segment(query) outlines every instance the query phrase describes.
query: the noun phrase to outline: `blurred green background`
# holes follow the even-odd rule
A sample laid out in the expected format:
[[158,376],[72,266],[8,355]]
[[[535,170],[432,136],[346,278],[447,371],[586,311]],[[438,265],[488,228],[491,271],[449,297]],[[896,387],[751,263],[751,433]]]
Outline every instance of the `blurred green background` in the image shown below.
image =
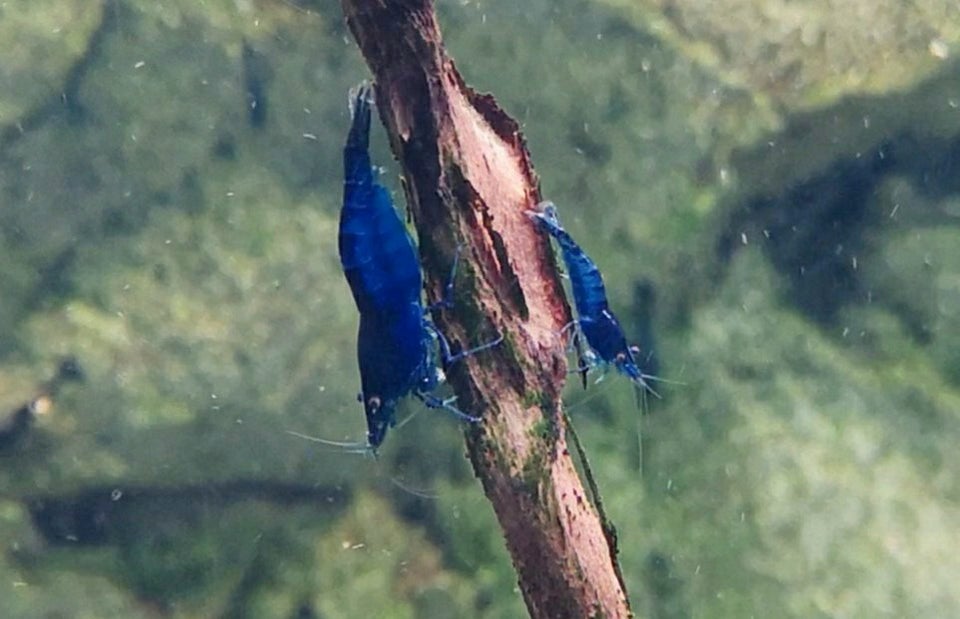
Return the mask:
[[[467,464],[458,422],[426,411],[389,437],[378,462],[316,445],[285,431],[350,441],[364,438],[354,347],[357,318],[335,251],[347,89],[369,75],[334,3],[328,0],[14,0],[0,5],[0,397],[0,617],[200,617],[518,617],[526,614],[495,518]],[[960,64],[960,15],[953,1],[622,0],[438,1],[447,46],[470,85],[493,94],[522,125],[546,196],[557,202],[569,229],[603,269],[614,309],[665,380],[641,427],[629,384],[614,375],[584,391],[571,384],[567,399],[618,533],[624,573],[636,613],[648,617],[960,617],[960,314]],[[38,399],[67,357],[75,357],[84,377],[63,382],[47,412]],[[378,128],[375,154],[399,200],[397,170]]]

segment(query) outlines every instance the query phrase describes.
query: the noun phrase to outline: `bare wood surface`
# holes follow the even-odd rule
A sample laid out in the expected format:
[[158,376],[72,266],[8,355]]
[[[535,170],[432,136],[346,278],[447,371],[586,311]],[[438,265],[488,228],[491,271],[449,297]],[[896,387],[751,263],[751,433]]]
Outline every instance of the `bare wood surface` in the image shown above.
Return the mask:
[[502,111],[491,96],[479,95],[466,86],[444,49],[433,7],[429,0],[341,0],[346,20],[375,77],[377,103],[394,152],[403,169],[408,202],[415,225],[431,298],[439,299],[456,246],[461,244],[463,257],[456,285],[456,307],[434,316],[449,339],[471,346],[492,339],[498,332],[507,335],[503,345],[451,366],[448,376],[459,398],[458,406],[485,419],[468,430],[468,451],[474,467],[502,527],[530,615],[535,618],[596,617],[631,617],[616,559],[615,536],[604,526],[585,493],[566,446],[560,396],[567,369],[560,331],[571,318],[546,239],[536,231],[524,212],[540,201],[538,182],[517,123]]

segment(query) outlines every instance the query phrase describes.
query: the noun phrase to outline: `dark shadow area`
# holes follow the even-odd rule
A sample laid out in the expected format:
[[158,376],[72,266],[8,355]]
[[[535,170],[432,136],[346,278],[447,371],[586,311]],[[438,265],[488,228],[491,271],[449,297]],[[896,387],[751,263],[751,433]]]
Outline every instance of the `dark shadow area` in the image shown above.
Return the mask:
[[888,145],[884,144],[860,158],[838,160],[820,175],[789,185],[780,195],[762,195],[748,198],[719,238],[717,247],[720,260],[726,263],[735,251],[751,238],[759,241],[772,262],[789,282],[791,302],[818,323],[826,324],[831,322],[837,310],[845,304],[860,299],[863,293],[858,284],[855,258],[870,252],[865,240],[865,232],[882,221],[870,208],[876,187],[883,177],[896,168]]
[[228,483],[179,488],[91,489],[75,496],[34,498],[26,501],[32,521],[47,543],[54,545],[98,545],[115,543],[122,522],[129,526],[128,516],[147,503],[158,507],[158,514],[170,507],[182,515],[198,510],[217,509],[229,504],[250,500],[260,500],[284,506],[304,503],[321,505],[326,511],[334,507],[337,511],[350,502],[349,492],[342,487],[316,487],[304,484],[287,484],[268,481],[237,481]]
[[649,609],[651,619],[682,619],[692,616],[684,597],[684,581],[676,575],[673,563],[667,556],[654,550],[647,557],[644,573],[644,578],[650,598]]
[[[960,67],[953,66],[909,92],[886,96],[849,98],[830,108],[792,117],[784,131],[755,146],[735,153],[732,161],[741,179],[743,194],[730,198],[731,206],[715,246],[720,269],[743,244],[759,244],[787,283],[789,301],[818,324],[832,327],[839,310],[848,305],[878,301],[861,279],[858,265],[880,257],[874,244],[885,226],[898,225],[889,213],[877,208],[877,192],[882,183],[892,176],[906,180],[917,194],[932,201],[909,206],[911,225],[948,225],[960,223],[960,215],[943,210],[933,202],[960,194],[960,127],[946,104],[960,81]],[[893,307],[917,341],[924,343],[928,334]],[[837,153],[830,162],[823,153]]]

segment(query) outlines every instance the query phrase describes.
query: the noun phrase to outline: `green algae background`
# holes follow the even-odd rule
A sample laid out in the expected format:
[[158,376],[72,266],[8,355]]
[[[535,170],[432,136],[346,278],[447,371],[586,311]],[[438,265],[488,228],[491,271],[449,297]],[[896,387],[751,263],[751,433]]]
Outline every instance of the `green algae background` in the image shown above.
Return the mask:
[[[496,97],[523,126],[545,194],[557,203],[569,228],[603,269],[613,306],[632,336],[656,353],[663,382],[641,425],[630,386],[612,375],[585,391],[571,384],[566,398],[619,535],[623,572],[638,617],[888,617],[960,615],[960,528],[960,149],[960,12],[949,2],[693,2],[438,2],[447,45],[468,82]],[[355,354],[356,312],[338,263],[336,240],[347,88],[369,76],[333,2],[222,1],[19,1],[0,6],[0,407],[0,431],[10,436],[15,410],[40,394],[64,357],[77,358],[84,380],[65,383],[28,429],[0,445],[0,617],[518,617],[526,613],[494,516],[466,462],[457,421],[425,411],[390,436],[378,462],[322,447],[289,432],[340,440],[363,439]],[[401,197],[395,165],[378,130],[374,146],[386,183]]]

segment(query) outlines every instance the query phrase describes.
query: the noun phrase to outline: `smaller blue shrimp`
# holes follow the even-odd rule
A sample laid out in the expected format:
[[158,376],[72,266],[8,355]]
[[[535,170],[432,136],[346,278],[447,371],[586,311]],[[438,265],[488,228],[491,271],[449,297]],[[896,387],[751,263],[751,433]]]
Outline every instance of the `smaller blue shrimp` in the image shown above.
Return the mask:
[[648,393],[658,396],[646,380],[656,378],[642,372],[635,356],[639,351],[636,347],[629,346],[620,323],[609,307],[602,276],[597,266],[561,225],[555,205],[547,200],[538,205],[537,210],[526,212],[539,227],[547,232],[558,242],[570,280],[578,319],[563,328],[577,328],[583,335],[590,350],[585,356],[586,365],[577,369],[578,372],[591,367],[613,365],[617,371],[629,378],[638,389],[638,395]]

